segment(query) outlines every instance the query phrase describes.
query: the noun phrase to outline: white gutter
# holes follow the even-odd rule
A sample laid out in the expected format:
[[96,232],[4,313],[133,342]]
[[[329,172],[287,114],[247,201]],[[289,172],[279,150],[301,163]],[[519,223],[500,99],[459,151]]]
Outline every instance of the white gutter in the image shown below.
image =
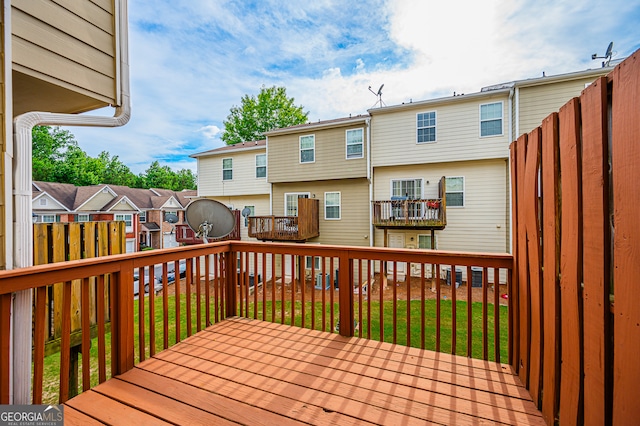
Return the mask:
[[371,129],[370,131],[371,123],[371,118],[366,119],[367,131],[367,177],[369,188],[369,246],[373,248],[374,242],[373,209],[372,205],[373,199],[373,185],[371,169]]
[[[118,104],[113,117],[41,112],[29,112],[16,117],[13,122],[14,136],[14,154],[15,164],[13,168],[14,241],[13,250],[13,267],[18,268],[32,266],[33,262],[32,250],[33,240],[32,207],[31,203],[32,167],[32,128],[37,125],[79,126],[96,127],[121,127],[129,121],[130,115],[129,67],[128,58],[128,25],[127,0],[117,0],[115,4],[116,28],[116,45],[120,45],[120,50],[116,52],[116,81],[120,83]],[[32,290],[26,290],[15,294],[13,305],[13,391],[13,404],[31,404],[31,348],[32,326]],[[6,162],[7,166],[13,162]]]

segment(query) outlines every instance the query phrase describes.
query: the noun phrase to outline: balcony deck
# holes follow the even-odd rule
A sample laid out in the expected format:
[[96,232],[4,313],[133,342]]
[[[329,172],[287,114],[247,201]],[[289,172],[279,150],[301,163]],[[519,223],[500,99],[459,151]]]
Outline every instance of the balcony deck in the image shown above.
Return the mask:
[[500,364],[353,337],[349,338],[336,334],[243,318],[234,317],[215,324],[136,366],[131,370],[69,400],[65,408],[65,424],[90,424],[98,422],[113,424],[272,424],[454,424],[458,425],[483,423],[543,425],[544,421],[517,377],[511,374],[509,366]]

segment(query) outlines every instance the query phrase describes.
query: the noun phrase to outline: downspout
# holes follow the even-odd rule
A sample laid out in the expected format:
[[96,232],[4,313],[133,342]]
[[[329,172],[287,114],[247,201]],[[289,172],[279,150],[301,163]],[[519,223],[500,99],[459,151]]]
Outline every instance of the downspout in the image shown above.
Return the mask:
[[[29,112],[14,118],[14,152],[15,164],[13,172],[14,232],[13,267],[18,268],[32,266],[33,262],[32,248],[33,238],[31,197],[32,173],[32,128],[37,125],[81,126],[92,127],[121,127],[129,121],[130,115],[129,67],[128,58],[128,17],[126,0],[116,0],[115,5],[116,25],[116,36],[120,40],[115,42],[120,48],[116,53],[116,79],[120,86],[118,104],[113,117],[41,112]],[[32,309],[32,294],[30,289],[15,293],[13,308],[13,383],[14,389],[13,404],[30,404]]]
[[[11,174],[6,173],[7,165],[12,164],[13,150],[12,137],[12,121],[13,113],[12,106],[13,102],[12,93],[12,41],[11,18],[11,0],[2,0],[2,14],[3,28],[2,39],[3,45],[2,50],[3,56],[0,60],[4,82],[4,91],[0,100],[3,104],[4,116],[3,115],[4,122],[2,128],[3,135],[2,139],[5,143],[2,161],[5,169],[3,198],[5,220],[3,232],[5,236],[4,246],[5,260],[5,268],[10,269],[13,265],[13,237],[12,227],[13,219],[11,206],[12,190]],[[9,368],[9,372],[13,371],[12,343],[10,343]],[[9,382],[9,403],[13,402],[13,384],[11,380]],[[9,329],[13,334],[13,327]],[[10,336],[10,342],[14,339]]]
[[[273,199],[273,184],[269,183],[269,216],[273,215],[273,205],[272,207]],[[269,137],[267,136],[266,135],[265,142],[266,164],[268,165],[268,161],[269,157],[268,152],[268,145],[269,147],[268,141]],[[268,175],[269,171],[269,168],[267,166],[266,174],[266,178],[268,184],[269,179]]]
[[370,247],[374,247],[374,238],[373,215],[373,209],[372,205],[373,199],[373,186],[371,168],[371,133],[370,129],[371,125],[371,118],[366,119],[367,131],[367,179],[369,187],[369,243]]
[[[513,243],[512,214],[512,204],[513,200],[510,199],[512,193],[511,189],[512,181],[511,177],[510,156],[510,149],[507,156],[507,174],[508,178],[507,193],[507,199],[511,201],[508,204],[508,216],[507,218],[509,225],[508,251],[509,253],[513,253],[512,247]],[[513,108],[514,87],[511,87],[509,94],[508,102],[509,116],[509,143],[513,142],[515,138],[513,134]]]

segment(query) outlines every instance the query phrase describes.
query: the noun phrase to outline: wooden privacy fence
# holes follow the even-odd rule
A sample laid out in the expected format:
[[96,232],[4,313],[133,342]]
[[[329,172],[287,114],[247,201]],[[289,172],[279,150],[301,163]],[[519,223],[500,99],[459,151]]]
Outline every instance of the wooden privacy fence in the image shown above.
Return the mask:
[[[34,265],[53,263],[117,254],[125,252],[125,235],[124,222],[74,222],[70,223],[34,223]],[[45,316],[46,320],[45,331],[45,356],[59,351],[62,325],[63,282],[48,287],[46,295]],[[71,347],[80,345],[81,316],[80,311],[80,280],[75,280],[72,285]],[[95,335],[97,297],[108,300],[108,282],[104,294],[100,296],[96,294],[96,283],[94,278],[90,284],[90,320],[93,332]],[[105,320],[109,321],[107,310]]]
[[512,365],[541,409],[548,424],[635,424],[640,418],[640,363],[638,359],[640,350],[640,165],[640,54],[638,50],[607,76],[598,79],[575,98],[544,120],[541,126],[511,144],[514,249],[513,324]]

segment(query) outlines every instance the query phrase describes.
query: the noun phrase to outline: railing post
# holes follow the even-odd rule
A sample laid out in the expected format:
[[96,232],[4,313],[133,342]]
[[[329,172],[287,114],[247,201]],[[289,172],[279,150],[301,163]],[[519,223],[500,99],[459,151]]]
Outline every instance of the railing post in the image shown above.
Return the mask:
[[134,364],[134,321],[133,316],[134,312],[133,305],[133,264],[131,261],[123,262],[121,272],[111,275],[112,280],[111,285],[113,298],[112,301],[113,306],[112,313],[112,337],[113,341],[112,345],[113,349],[112,358],[112,375],[121,374],[133,368]]
[[226,287],[225,296],[225,317],[232,317],[237,315],[236,287],[237,273],[236,261],[237,255],[235,251],[229,251],[224,253],[224,260],[225,282]]
[[338,256],[339,278],[339,331],[340,335],[348,337],[353,336],[354,332],[353,281],[353,260],[349,258],[348,251],[341,251]]

